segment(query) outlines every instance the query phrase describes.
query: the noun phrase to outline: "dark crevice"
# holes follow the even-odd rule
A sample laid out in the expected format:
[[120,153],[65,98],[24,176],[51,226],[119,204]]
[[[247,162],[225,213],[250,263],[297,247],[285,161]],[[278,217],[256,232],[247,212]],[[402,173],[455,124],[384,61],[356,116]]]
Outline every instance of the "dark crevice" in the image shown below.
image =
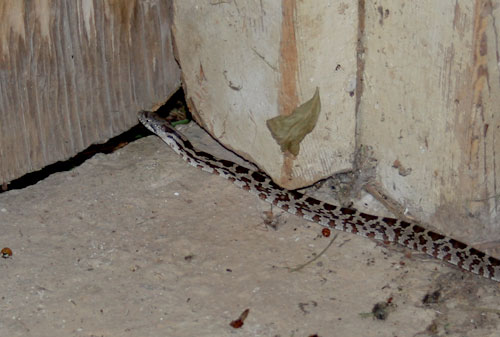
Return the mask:
[[[0,193],[16,189],[21,189],[33,185],[55,173],[69,171],[79,166],[87,160],[99,153],[109,154],[136,140],[152,134],[152,133],[139,123],[127,131],[110,139],[102,144],[95,144],[90,146],[81,152],[70,158],[64,161],[60,161],[49,165],[37,171],[28,173],[6,184],[0,185]],[[184,94],[181,88],[162,106],[156,111],[163,116],[166,116],[172,109],[185,107]]]
[[0,190],[1,193],[11,190],[24,188],[35,184],[53,174],[59,172],[69,171],[85,162],[96,154],[101,153],[109,154],[137,139],[141,138],[150,134],[148,130],[140,124],[133,127],[129,130],[113,138],[102,144],[98,144],[92,145],[76,155],[64,161],[60,161],[49,165],[39,170],[24,175],[12,181],[5,186],[5,183]]

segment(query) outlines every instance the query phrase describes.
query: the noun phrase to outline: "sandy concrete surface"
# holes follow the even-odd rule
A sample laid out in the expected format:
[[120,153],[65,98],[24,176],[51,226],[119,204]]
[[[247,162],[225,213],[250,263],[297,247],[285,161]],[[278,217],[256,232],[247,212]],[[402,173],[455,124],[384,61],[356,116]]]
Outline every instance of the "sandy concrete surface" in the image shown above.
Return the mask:
[[[0,246],[13,249],[13,257],[0,260],[0,336],[87,336],[291,336],[295,337],[318,336],[500,336],[500,285],[456,269],[417,253],[392,246],[386,246],[351,234],[341,233],[323,255],[298,271],[290,271],[318,255],[333,239],[321,236],[321,227],[273,208],[223,179],[188,166],[157,137],[152,136],[138,140],[109,155],[97,155],[71,171],[55,174],[31,187],[0,194]],[[246,309],[250,310],[242,327],[236,329],[229,325]],[[378,302],[388,307],[375,316],[370,312]]]

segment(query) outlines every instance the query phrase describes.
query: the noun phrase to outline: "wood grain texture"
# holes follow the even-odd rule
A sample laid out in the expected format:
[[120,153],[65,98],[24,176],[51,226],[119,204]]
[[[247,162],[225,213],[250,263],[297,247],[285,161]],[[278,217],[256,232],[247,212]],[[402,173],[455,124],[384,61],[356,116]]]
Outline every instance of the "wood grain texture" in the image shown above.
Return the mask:
[[158,0],[146,1],[87,1],[83,0],[67,1],[26,1],[0,1],[0,182],[6,182],[60,160],[65,160],[94,143],[102,142],[128,129],[137,123],[136,112],[142,109],[151,109],[165,102],[180,86],[180,73],[173,56],[170,32],[171,2]]
[[500,115],[499,111],[500,101],[499,33],[500,11],[499,2],[485,0],[446,2],[426,0],[403,5],[398,1],[388,1],[383,4],[366,3],[363,88],[358,114],[358,144],[371,145],[378,160],[377,181],[412,214],[423,221],[435,224],[438,228],[459,238],[473,243],[500,240]]
[[[174,0],[173,32],[178,58],[183,71],[183,84],[187,100],[194,116],[201,125],[224,145],[256,164],[273,178],[276,183],[292,189],[310,185],[337,172],[351,169],[354,149],[355,109],[355,98],[352,92],[355,88],[356,78],[357,7],[339,0],[318,0],[313,2],[292,0],[233,1],[202,2],[194,0]],[[321,92],[321,110],[316,128],[300,142],[301,151],[296,157],[283,153],[266,126],[266,121],[277,116],[289,115],[296,108],[310,99],[314,94],[317,86]]]

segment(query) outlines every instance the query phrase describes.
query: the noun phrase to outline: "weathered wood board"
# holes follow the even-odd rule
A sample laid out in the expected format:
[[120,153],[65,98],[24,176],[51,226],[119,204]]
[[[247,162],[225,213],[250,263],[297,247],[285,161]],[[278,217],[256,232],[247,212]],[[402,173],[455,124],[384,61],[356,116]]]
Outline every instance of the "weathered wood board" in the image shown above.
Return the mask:
[[[199,122],[222,143],[257,164],[279,184],[291,188],[307,185],[329,175],[352,168],[354,155],[362,146],[371,146],[378,163],[375,182],[417,218],[465,239],[473,231],[470,243],[489,237],[500,237],[500,186],[498,178],[500,174],[500,91],[499,42],[500,2],[487,0],[446,2],[432,1],[404,2],[391,0],[376,2],[313,1],[314,3],[293,0],[248,2],[232,1],[174,1],[174,43],[183,72],[184,86],[188,101]],[[300,152],[296,158],[283,153],[266,126],[267,120],[278,115],[287,115],[297,106],[311,98],[315,87],[319,87],[321,98],[321,113],[315,129],[303,139]]]
[[[335,172],[351,169],[354,146],[357,24],[356,4],[339,1],[316,0],[309,2],[291,0],[279,1],[268,0],[247,2],[182,0],[174,2],[174,22],[173,31],[177,54],[183,73],[185,92],[192,111],[204,127],[222,143],[258,165],[277,182],[289,188],[296,188],[308,185]],[[266,126],[266,120],[281,115],[289,115],[298,106],[312,98],[316,87],[320,88],[321,110],[316,127],[300,144],[300,151],[296,157],[284,154]]]
[[94,143],[102,142],[128,129],[137,123],[136,112],[142,109],[151,109],[164,103],[180,86],[180,72],[173,56],[170,31],[171,11],[171,2],[159,0],[145,1],[134,0],[112,1],[54,1],[2,0],[0,4],[0,183],[7,182],[52,163],[69,158]]
[[378,162],[377,179],[393,197],[419,218],[475,242],[488,239],[500,240],[500,98],[499,36],[500,6],[499,1],[465,1],[445,2],[428,0],[415,2],[386,1],[376,4],[367,2],[364,41],[365,48],[363,88],[358,115],[359,143],[372,146]]

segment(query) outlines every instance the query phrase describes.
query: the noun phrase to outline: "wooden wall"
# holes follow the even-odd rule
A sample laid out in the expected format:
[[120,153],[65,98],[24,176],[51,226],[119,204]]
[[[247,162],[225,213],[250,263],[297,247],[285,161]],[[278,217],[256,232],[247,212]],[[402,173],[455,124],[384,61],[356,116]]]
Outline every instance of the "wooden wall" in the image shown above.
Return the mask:
[[359,143],[371,145],[378,160],[377,181],[411,212],[429,223],[440,223],[449,230],[481,241],[487,238],[496,238],[500,242],[500,40],[498,21],[500,23],[500,1],[483,0],[446,2],[427,0],[412,2],[386,1],[375,4],[367,1],[364,15],[366,19],[363,37],[365,46],[363,80],[364,84],[358,112],[358,125]]
[[141,1],[137,0],[119,0],[93,1],[89,0],[57,1],[1,0],[0,5],[0,183],[7,182],[52,163],[69,158],[94,143],[103,142],[137,124],[136,113],[142,109],[151,109],[164,103],[180,86],[180,73],[173,56],[170,31],[171,11],[171,2],[162,0]]
[[[318,0],[311,2],[280,1],[222,2],[215,3],[192,0],[174,1],[174,24],[173,29],[178,57],[183,73],[185,90],[192,112],[211,134],[224,144],[249,160],[256,163],[278,183],[289,188],[298,188],[327,177],[335,172],[351,169],[355,142],[355,109],[356,99],[353,94],[356,84],[357,7],[353,4],[344,6],[338,1]],[[289,115],[294,108],[313,97],[316,86],[320,89],[321,109],[317,127],[300,143],[300,152],[296,158],[283,154],[266,127],[266,120],[281,115]]]
[[[368,1],[317,0],[313,5],[298,0],[264,1],[248,3],[232,1],[200,2],[192,0],[174,0],[174,40],[182,69],[186,96],[194,114],[207,130],[227,146],[253,161],[278,183],[291,189],[311,184],[319,179],[354,167],[355,154],[370,147],[377,164],[373,184],[417,219],[431,223],[442,230],[475,243],[500,236],[500,35],[500,1],[485,0],[431,1],[403,2],[398,0]],[[283,153],[266,126],[267,119],[280,115],[289,115],[293,108],[311,98],[315,87],[320,87],[321,111],[316,128],[301,142],[301,151],[295,158]]]

